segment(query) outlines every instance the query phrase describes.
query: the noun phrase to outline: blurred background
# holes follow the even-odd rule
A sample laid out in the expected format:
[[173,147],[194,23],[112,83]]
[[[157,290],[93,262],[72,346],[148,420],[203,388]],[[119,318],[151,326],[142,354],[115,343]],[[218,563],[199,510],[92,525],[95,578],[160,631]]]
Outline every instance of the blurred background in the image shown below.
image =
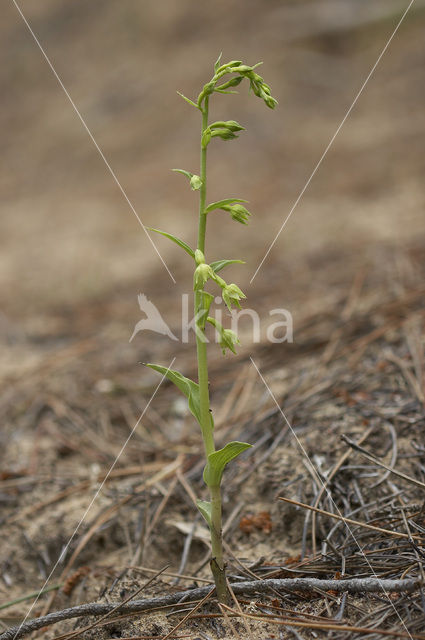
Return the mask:
[[[238,119],[247,129],[235,143],[216,142],[209,153],[209,201],[231,196],[245,197],[253,214],[249,227],[234,224],[218,212],[209,229],[209,257],[240,257],[248,262],[233,275],[249,295],[251,305],[287,306],[292,291],[306,310],[312,293],[325,299],[337,280],[348,292],[352,278],[341,271],[349,264],[350,275],[360,267],[384,270],[408,247],[422,246],[425,237],[424,196],[424,49],[425,1],[416,0],[252,285],[248,283],[409,3],[397,0],[217,0],[211,4],[182,0],[93,0],[89,3],[78,0],[19,1],[21,9],[142,222],[174,233],[193,245],[195,241],[197,194],[189,191],[185,179],[169,170],[178,167],[198,172],[199,114],[176,94],[177,89],[193,99],[212,74],[213,63],[222,50],[224,61],[239,58],[249,64],[264,61],[261,72],[280,104],[271,112],[242,85],[237,96],[217,96],[212,103],[212,118]],[[157,236],[153,239],[178,283],[173,283],[12,1],[4,2],[0,27],[2,63],[0,68],[2,141],[0,261],[2,372],[12,374],[74,335],[93,334],[113,320],[118,324],[111,339],[125,345],[140,314],[135,295],[142,291],[157,303],[186,290],[191,266],[176,246]]]
[[[312,481],[288,432],[274,402],[248,358],[251,354],[317,466],[330,470],[343,451],[339,434],[354,434],[378,423],[370,449],[388,452],[390,415],[408,444],[398,441],[406,461],[421,464],[413,440],[421,441],[425,387],[425,239],[424,0],[415,1],[303,195],[299,197],[408,6],[408,0],[93,0],[15,0],[120,184],[121,191],[12,0],[4,0],[0,24],[1,158],[0,187],[0,453],[4,459],[0,466],[0,596],[19,597],[40,587],[75,529],[83,523],[62,576],[76,564],[112,566],[121,576],[121,567],[145,562],[158,569],[166,556],[177,570],[184,539],[172,522],[192,523],[194,509],[174,475],[181,469],[201,492],[200,436],[178,391],[164,381],[156,395],[159,375],[138,363],[151,362],[173,367],[196,379],[193,347],[146,330],[128,341],[142,315],[136,296],[142,292],[154,303],[175,335],[181,336],[181,295],[191,289],[193,262],[167,238],[152,237],[176,282],[170,277],[139,223],[163,229],[195,246],[198,195],[173,168],[199,172],[200,114],[178,97],[177,90],[194,99],[212,75],[216,57],[264,63],[260,71],[280,104],[272,112],[241,83],[238,96],[213,96],[211,119],[235,119],[247,128],[235,142],[214,141],[209,150],[208,202],[234,196],[248,200],[252,218],[248,227],[232,222],[225,213],[215,212],[209,219],[206,259],[237,258],[247,262],[227,269],[226,280],[237,283],[247,295],[246,305],[268,321],[270,309],[287,308],[294,318],[294,344],[252,343],[250,319],[241,323],[241,346],[235,359],[211,344],[209,376],[218,444],[233,439],[257,443],[254,456],[233,467],[239,479],[233,492],[242,509],[270,510],[274,533],[255,547],[256,558],[300,553],[301,517],[277,504],[276,489],[297,482],[296,497],[310,503]],[[239,557],[253,560],[252,540],[239,530],[233,539]],[[91,496],[115,464],[114,472],[86,519]],[[95,575],[90,590],[76,593],[76,601],[97,599],[100,584]],[[299,198],[297,205],[252,283],[254,273]],[[349,484],[342,476],[341,506],[345,511]],[[402,467],[407,474],[422,478],[423,467]],[[367,493],[363,504],[383,504],[377,494]],[[200,565],[205,549],[198,546],[193,556]],[[21,608],[7,619],[11,624],[23,617]]]

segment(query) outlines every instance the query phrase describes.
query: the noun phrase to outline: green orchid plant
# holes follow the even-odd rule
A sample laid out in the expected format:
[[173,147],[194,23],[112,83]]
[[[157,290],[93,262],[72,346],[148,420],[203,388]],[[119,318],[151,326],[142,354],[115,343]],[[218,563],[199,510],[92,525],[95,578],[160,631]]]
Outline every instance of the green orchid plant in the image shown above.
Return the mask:
[[202,434],[206,460],[203,477],[209,492],[209,501],[197,500],[197,507],[207,523],[211,534],[211,567],[219,602],[228,601],[228,594],[223,553],[221,483],[224,470],[227,464],[252,445],[235,441],[227,443],[222,449],[216,449],[214,438],[214,424],[210,406],[208,378],[206,325],[212,325],[218,335],[218,340],[224,355],[228,349],[234,353],[239,340],[234,332],[225,328],[208,313],[214,296],[204,289],[210,280],[220,289],[223,302],[230,311],[235,307],[240,308],[240,301],[246,297],[236,284],[227,282],[217,274],[228,265],[244,261],[224,259],[208,263],[205,256],[206,225],[208,216],[214,211],[221,210],[229,213],[231,218],[240,224],[248,224],[250,213],[243,204],[247,201],[240,198],[227,198],[207,205],[206,199],[207,187],[207,150],[215,137],[226,141],[235,139],[244,128],[235,120],[209,122],[209,102],[213,93],[226,94],[236,93],[233,89],[246,78],[253,93],[264,101],[269,108],[274,109],[277,102],[271,95],[270,88],[255,70],[260,65],[249,66],[239,61],[232,61],[221,65],[221,54],[214,66],[214,76],[203,88],[195,102],[179,93],[188,104],[200,111],[202,117],[200,165],[200,176],[181,169],[173,169],[188,178],[191,189],[199,192],[199,210],[198,241],[196,250],[172,234],[156,229],[149,229],[170,239],[184,250],[194,261],[195,268],[193,282],[198,372],[198,383],[176,371],[156,364],[145,365],[160,373],[174,383],[187,398],[189,409],[199,424]]

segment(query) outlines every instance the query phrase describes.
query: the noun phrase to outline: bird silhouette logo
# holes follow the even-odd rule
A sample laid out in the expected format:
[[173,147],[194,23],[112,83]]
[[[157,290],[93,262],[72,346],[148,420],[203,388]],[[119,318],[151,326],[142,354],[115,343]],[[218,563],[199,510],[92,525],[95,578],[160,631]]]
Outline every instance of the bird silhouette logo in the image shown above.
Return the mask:
[[144,294],[138,294],[138,300],[139,306],[142,312],[146,314],[146,318],[141,319],[135,326],[134,331],[129,341],[130,343],[138,332],[144,330],[150,330],[167,336],[173,340],[178,341],[178,339],[172,332],[156,307]]

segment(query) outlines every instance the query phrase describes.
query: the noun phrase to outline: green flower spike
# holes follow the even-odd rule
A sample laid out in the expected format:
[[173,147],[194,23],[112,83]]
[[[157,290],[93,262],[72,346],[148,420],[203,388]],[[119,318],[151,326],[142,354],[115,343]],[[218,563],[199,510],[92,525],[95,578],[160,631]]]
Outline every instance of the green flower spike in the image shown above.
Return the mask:
[[232,283],[232,284],[227,285],[223,288],[222,293],[223,300],[230,312],[231,310],[232,304],[241,309],[240,303],[239,305],[239,300],[246,298],[245,294],[241,290],[237,285]]

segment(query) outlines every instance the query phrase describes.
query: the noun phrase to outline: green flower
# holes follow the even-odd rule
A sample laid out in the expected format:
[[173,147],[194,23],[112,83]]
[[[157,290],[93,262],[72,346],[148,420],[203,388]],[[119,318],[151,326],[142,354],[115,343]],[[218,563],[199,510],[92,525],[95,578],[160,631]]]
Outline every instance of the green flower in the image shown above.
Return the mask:
[[232,283],[232,284],[227,285],[223,288],[222,293],[223,300],[230,311],[232,304],[239,308],[240,308],[239,300],[247,297],[245,295],[237,285]]
[[241,204],[237,203],[238,204],[226,205],[222,206],[221,209],[230,212],[232,219],[242,224],[247,224],[250,216],[250,212]]
[[222,349],[223,354],[227,353],[226,352],[226,348],[236,354],[235,346],[240,343],[240,342],[235,332],[229,329],[223,329],[222,334],[221,332],[219,343]]
[[202,290],[204,286],[208,279],[214,276],[214,273],[210,265],[203,263],[199,264],[194,273],[194,291]]
[[222,349],[223,355],[225,355],[227,348],[235,354],[236,354],[235,346],[240,343],[236,333],[232,330],[224,329],[220,322],[218,322],[215,318],[208,316],[207,320],[211,325],[215,327],[219,337],[219,343]]

